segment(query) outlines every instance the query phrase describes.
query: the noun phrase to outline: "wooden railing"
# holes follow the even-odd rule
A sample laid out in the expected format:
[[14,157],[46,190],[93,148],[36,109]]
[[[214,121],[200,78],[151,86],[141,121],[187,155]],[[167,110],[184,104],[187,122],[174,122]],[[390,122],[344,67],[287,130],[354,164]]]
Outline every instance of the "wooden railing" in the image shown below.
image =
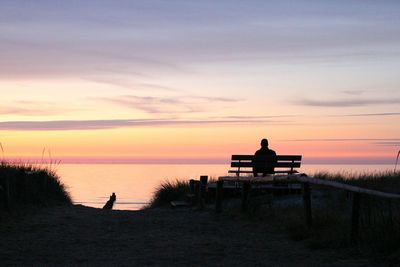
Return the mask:
[[222,203],[223,187],[224,181],[242,183],[242,210],[246,211],[247,207],[248,194],[251,188],[251,184],[258,183],[266,184],[273,183],[277,181],[291,183],[301,183],[303,191],[303,202],[307,227],[311,227],[313,222],[312,217],[310,184],[324,186],[347,191],[352,193],[352,198],[351,229],[350,237],[352,242],[357,242],[359,225],[361,194],[389,199],[400,199],[400,194],[396,194],[358,187],[333,181],[318,179],[310,177],[304,174],[294,174],[292,175],[273,176],[265,177],[237,177],[227,176],[219,177],[217,184],[216,197],[216,212],[218,213],[222,212]]

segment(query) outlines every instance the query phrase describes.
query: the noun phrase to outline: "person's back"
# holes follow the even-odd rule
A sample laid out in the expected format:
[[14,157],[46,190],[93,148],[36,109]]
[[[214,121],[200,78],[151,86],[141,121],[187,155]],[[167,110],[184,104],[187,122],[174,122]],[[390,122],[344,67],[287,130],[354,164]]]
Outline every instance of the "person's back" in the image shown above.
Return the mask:
[[268,148],[268,140],[264,138],[261,142],[261,148],[257,151],[256,152],[253,159],[253,173],[254,177],[258,176],[259,173],[262,173],[264,177],[268,174],[273,174],[275,166],[277,159],[275,151]]

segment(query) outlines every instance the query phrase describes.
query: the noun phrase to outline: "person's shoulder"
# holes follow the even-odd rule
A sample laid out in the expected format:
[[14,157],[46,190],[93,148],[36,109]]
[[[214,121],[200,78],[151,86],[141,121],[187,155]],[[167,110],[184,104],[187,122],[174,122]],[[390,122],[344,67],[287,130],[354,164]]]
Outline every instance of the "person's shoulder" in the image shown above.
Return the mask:
[[274,150],[270,149],[269,148],[270,153],[276,155],[276,152]]

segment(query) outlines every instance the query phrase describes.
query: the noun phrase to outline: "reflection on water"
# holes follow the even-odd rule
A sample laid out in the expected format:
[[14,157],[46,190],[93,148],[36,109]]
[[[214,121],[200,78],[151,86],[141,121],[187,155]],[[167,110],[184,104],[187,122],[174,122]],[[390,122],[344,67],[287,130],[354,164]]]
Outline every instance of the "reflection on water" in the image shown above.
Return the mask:
[[[94,207],[101,208],[107,201],[112,192],[116,192],[117,200],[113,209],[128,210],[136,210],[141,208],[150,201],[153,192],[161,182],[168,180],[184,179],[188,180],[193,178],[198,179],[200,175],[207,175],[210,177],[215,177],[226,175],[230,165],[213,165],[199,164],[195,165],[185,164],[84,164],[62,164],[57,167],[57,172],[73,198],[74,203]],[[304,165],[299,171],[304,173],[311,174],[317,171],[339,172],[368,172],[389,170],[393,170],[393,166],[389,165]]]

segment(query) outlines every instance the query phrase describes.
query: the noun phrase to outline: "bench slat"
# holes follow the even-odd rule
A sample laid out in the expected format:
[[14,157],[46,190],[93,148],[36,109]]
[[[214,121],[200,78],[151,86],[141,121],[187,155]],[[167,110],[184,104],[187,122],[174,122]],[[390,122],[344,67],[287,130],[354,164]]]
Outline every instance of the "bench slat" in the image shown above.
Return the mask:
[[280,161],[301,161],[302,157],[301,155],[277,155],[277,160]]
[[232,155],[231,160],[252,160],[254,156],[255,155]]
[[[301,161],[302,157],[301,155],[277,155],[277,160],[280,161]],[[254,155],[232,155],[231,160],[234,161],[251,161],[254,157]]]
[[[299,162],[278,162],[275,164],[275,168],[299,168],[301,165],[301,163]],[[251,168],[253,167],[253,163],[249,162],[231,162],[231,167],[242,168]]]
[[[299,172],[295,170],[291,171],[290,169],[286,170],[275,170],[274,173],[297,173]],[[239,170],[241,171],[233,170],[229,170],[228,173],[251,173],[252,175],[253,171],[245,170]]]

